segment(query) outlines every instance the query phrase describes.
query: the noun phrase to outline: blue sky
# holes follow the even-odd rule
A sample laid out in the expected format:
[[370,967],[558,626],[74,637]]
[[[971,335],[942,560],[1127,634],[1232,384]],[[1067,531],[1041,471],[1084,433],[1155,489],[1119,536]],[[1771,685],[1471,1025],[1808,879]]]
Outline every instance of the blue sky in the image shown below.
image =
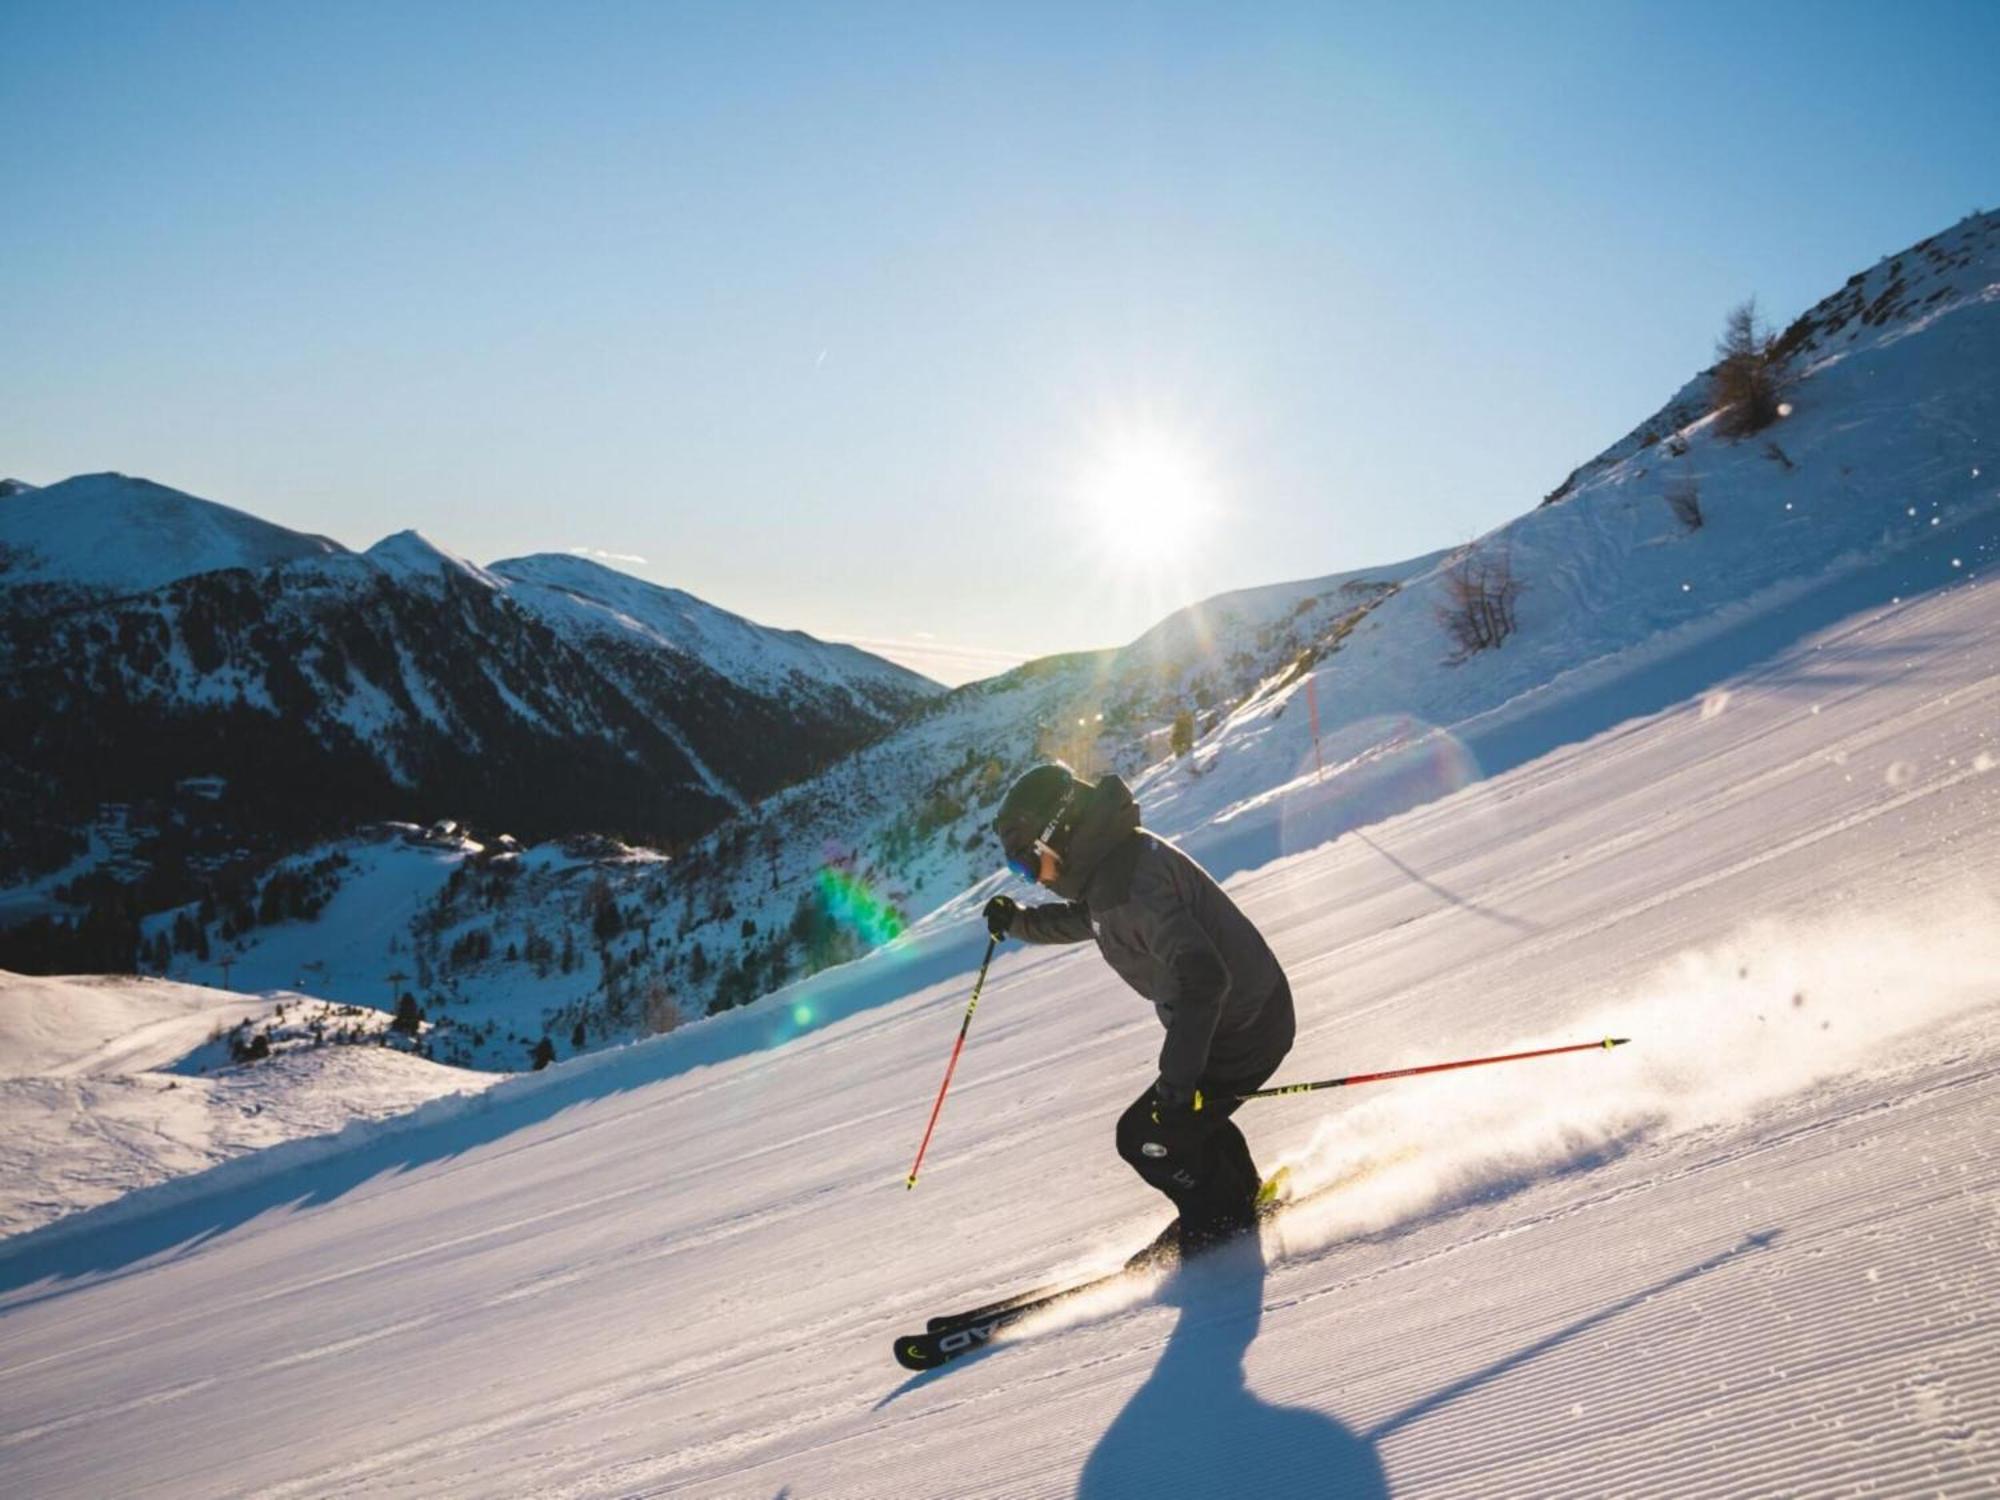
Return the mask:
[[[1364,566],[1463,541],[1525,509],[1704,366],[1725,309],[1750,293],[1781,323],[1865,265],[2000,199],[1999,4],[1279,6],[1,3],[0,472],[43,483],[86,470],[135,472],[358,547],[409,525],[474,560],[577,547],[646,560],[622,565],[763,620],[827,635],[977,651],[940,671],[1129,639],[1169,608],[1224,589]],[[1143,546],[1105,496],[1137,448],[1165,490]]]

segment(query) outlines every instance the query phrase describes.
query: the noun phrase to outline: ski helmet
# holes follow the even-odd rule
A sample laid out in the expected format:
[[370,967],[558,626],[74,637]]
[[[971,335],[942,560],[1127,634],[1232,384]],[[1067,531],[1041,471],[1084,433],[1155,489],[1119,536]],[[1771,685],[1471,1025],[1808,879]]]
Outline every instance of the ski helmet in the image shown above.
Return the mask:
[[1020,856],[1026,869],[1035,863],[1027,858],[1033,844],[1040,839],[1060,855],[1065,849],[1082,794],[1090,788],[1061,763],[1053,762],[1035,767],[1019,778],[1008,791],[993,822],[1010,863]]

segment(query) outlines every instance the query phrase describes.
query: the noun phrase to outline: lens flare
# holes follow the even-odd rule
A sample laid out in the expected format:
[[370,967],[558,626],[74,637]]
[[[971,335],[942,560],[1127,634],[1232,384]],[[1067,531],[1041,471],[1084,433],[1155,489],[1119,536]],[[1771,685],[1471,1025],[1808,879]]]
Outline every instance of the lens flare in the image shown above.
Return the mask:
[[817,882],[826,910],[835,922],[852,930],[870,947],[880,946],[900,936],[907,924],[901,912],[891,903],[876,894],[858,876],[830,865],[819,872]]

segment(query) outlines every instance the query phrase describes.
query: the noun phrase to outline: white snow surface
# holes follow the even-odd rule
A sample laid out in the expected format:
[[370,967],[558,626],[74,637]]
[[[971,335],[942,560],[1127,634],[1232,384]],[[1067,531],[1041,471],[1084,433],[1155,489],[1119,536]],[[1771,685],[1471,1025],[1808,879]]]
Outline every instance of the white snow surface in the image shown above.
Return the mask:
[[293,531],[244,512],[145,480],[108,473],[77,476],[48,486],[0,496],[0,585],[47,584],[125,594],[146,592],[185,577],[231,568],[258,568],[339,554],[346,550],[327,538]]
[[[919,1187],[902,1186],[985,942],[972,923],[946,924],[725,1017],[335,1138],[280,1147],[0,1245],[0,1492],[24,1494],[943,1496],[1988,1494],[2000,1483],[2000,1175],[1991,1126],[2000,1098],[2000,591],[1982,577],[1850,611],[1694,693],[1672,698],[1672,662],[1640,663],[1668,702],[1427,804],[1240,871],[1229,889],[1271,938],[1298,991],[1301,1035],[1281,1078],[1304,1079],[1621,1034],[1630,1047],[1245,1105],[1241,1120],[1261,1160],[1330,1190],[1291,1210],[1257,1247],[1067,1306],[943,1372],[906,1377],[890,1342],[934,1313],[1114,1262],[1160,1222],[1160,1205],[1111,1152],[1112,1118],[1152,1077],[1157,1024],[1091,951],[1005,948],[994,964]],[[1311,781],[1273,799],[1310,813]]]
[[[166,981],[109,976],[38,978],[0,971],[0,1235],[18,1233],[275,1143],[337,1131],[352,1122],[400,1115],[434,1098],[489,1086],[497,1076],[454,1069],[372,1045],[285,1049],[263,1062],[232,1067],[216,1037],[241,1023],[266,1025],[281,1008],[312,1008],[314,1001],[284,992],[249,995]],[[387,1017],[377,1013],[372,1028],[378,1034]]]

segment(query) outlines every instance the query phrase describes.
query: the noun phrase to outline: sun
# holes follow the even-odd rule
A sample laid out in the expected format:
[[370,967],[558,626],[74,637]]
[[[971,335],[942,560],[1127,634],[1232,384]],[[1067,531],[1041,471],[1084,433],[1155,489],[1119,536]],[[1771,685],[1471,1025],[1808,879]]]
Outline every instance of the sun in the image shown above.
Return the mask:
[[1078,488],[1080,502],[1108,555],[1131,565],[1153,568],[1188,558],[1215,508],[1212,487],[1205,462],[1191,444],[1157,428],[1123,432],[1106,441],[1094,462],[1086,469]]

